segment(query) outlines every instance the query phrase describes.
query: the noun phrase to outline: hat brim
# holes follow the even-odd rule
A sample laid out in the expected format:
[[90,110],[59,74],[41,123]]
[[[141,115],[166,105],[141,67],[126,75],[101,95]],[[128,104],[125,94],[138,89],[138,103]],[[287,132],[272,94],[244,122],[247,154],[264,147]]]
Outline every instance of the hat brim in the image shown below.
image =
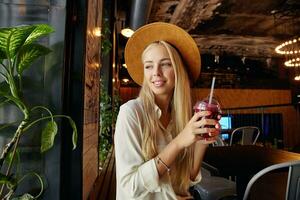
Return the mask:
[[143,82],[143,65],[142,61],[141,56],[145,48],[150,44],[156,41],[165,41],[174,46],[178,50],[182,57],[184,63],[187,68],[188,73],[193,82],[195,82],[200,74],[201,66],[200,52],[194,40],[186,31],[179,27],[175,25],[169,23],[159,22],[148,24],[138,29],[129,39],[126,45],[125,50],[125,61],[127,68],[130,75],[133,80],[141,86]]

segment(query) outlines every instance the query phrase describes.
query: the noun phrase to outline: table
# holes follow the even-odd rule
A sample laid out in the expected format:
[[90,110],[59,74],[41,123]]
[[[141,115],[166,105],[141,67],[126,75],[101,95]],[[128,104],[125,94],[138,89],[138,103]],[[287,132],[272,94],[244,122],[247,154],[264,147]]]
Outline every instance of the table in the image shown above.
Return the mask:
[[227,176],[236,176],[237,190],[238,199],[242,199],[245,190],[247,185],[252,176],[262,169],[267,167],[271,165],[286,162],[296,160],[300,160],[300,154],[281,150],[251,145],[247,145],[241,146],[224,146],[208,147],[203,161],[209,164],[218,169],[220,175]]

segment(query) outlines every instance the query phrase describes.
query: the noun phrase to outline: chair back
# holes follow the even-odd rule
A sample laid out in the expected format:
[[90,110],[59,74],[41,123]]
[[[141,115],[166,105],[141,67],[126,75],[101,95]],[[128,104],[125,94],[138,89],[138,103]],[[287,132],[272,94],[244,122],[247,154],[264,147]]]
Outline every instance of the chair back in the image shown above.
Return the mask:
[[234,129],[231,135],[230,142],[230,147],[234,142],[234,138],[238,136],[237,135],[241,134],[241,141],[240,139],[241,145],[254,145],[256,142],[260,134],[260,131],[258,127],[252,126],[243,126],[245,127],[241,127]]
[[248,184],[244,194],[243,200],[247,200],[248,197],[251,189],[253,185],[259,178],[268,173],[275,170],[284,168],[288,168],[288,178],[287,182],[285,200],[293,200],[300,199],[300,161],[298,160],[299,161],[294,161],[288,162],[272,165],[260,171],[252,177]]

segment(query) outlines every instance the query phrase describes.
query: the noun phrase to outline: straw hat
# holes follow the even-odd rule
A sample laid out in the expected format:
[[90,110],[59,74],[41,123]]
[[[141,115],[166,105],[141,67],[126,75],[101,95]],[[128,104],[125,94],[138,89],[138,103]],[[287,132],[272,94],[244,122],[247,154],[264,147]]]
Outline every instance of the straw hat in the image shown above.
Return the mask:
[[143,65],[142,61],[141,56],[144,50],[149,44],[153,42],[162,40],[167,42],[175,47],[180,53],[187,68],[187,72],[192,80],[196,81],[200,73],[201,66],[200,55],[199,50],[194,40],[186,31],[179,27],[175,25],[169,23],[159,22],[148,24],[140,28],[131,36],[126,45],[125,50],[125,62],[127,66],[128,71],[133,80],[141,86],[143,82]]

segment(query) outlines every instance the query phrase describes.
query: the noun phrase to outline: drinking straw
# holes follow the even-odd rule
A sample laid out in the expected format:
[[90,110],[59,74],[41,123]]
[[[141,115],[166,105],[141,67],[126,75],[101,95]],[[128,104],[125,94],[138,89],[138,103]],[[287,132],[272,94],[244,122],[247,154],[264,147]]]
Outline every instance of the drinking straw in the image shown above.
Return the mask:
[[215,75],[212,80],[211,89],[210,91],[209,104],[211,104],[212,100],[213,93],[215,81]]

